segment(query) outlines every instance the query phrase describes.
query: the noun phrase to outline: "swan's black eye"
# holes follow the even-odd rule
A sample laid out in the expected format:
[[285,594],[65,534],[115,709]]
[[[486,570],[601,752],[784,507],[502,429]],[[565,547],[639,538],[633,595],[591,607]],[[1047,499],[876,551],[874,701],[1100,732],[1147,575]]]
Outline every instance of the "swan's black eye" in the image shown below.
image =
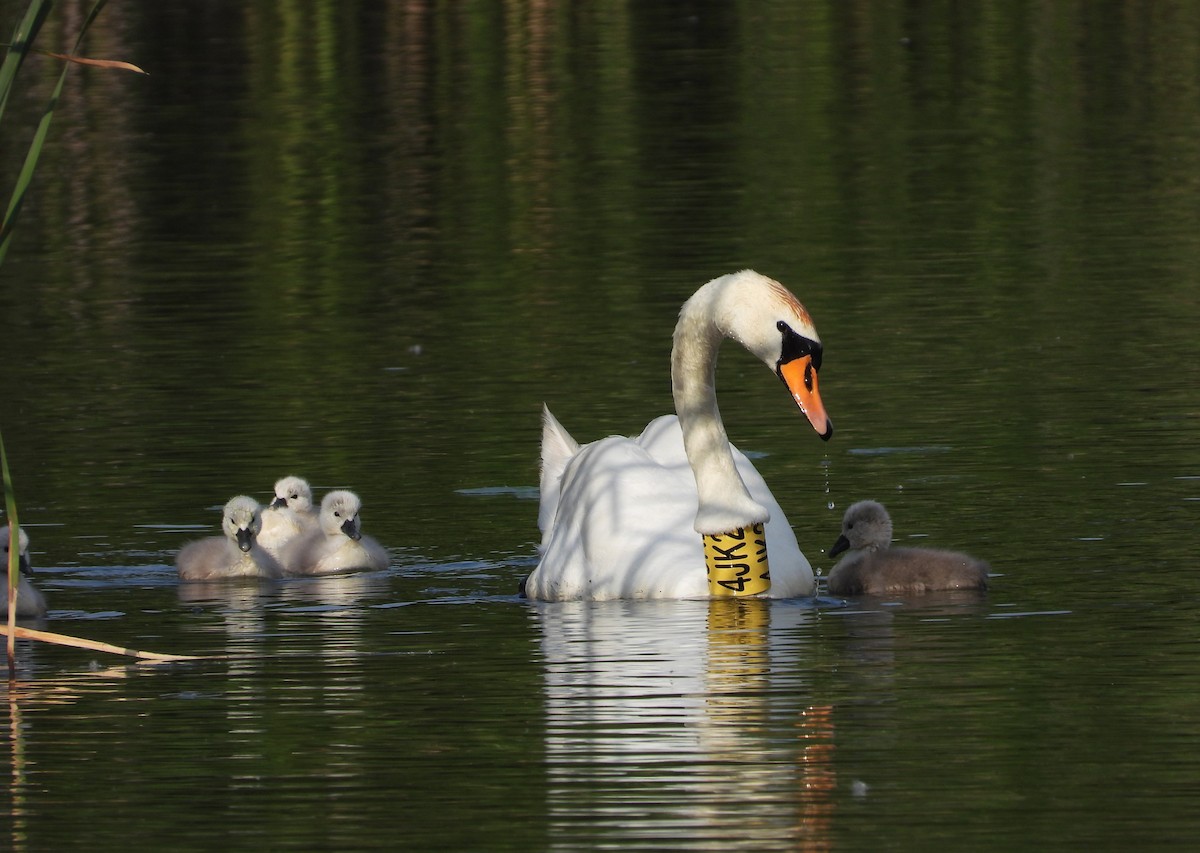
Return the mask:
[[819,371],[822,363],[823,348],[821,343],[812,339],[800,335],[783,321],[777,321],[777,327],[781,334],[781,354],[779,362],[780,366],[801,357],[810,356],[812,368]]

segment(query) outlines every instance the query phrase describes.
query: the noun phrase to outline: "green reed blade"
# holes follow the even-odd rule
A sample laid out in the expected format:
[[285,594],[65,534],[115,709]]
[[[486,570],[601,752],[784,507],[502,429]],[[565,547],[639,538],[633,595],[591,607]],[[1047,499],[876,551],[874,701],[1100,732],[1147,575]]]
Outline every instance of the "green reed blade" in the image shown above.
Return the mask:
[[[34,173],[56,108],[64,86],[71,63],[65,63],[49,102],[40,120],[21,170],[18,176],[8,208],[0,225],[0,265],[4,260],[11,241],[12,233]],[[97,0],[84,22],[77,37],[74,50],[77,50],[90,26],[100,11],[106,4],[108,0]],[[23,43],[23,50],[27,50],[29,44]]]
[[52,0],[32,0],[23,17],[14,31],[4,61],[0,66],[0,118],[2,118],[5,106],[18,72],[28,52],[31,45],[53,5]]
[[75,53],[81,44],[86,33],[100,12],[107,4],[107,0],[97,0],[84,22],[77,37],[74,50]]

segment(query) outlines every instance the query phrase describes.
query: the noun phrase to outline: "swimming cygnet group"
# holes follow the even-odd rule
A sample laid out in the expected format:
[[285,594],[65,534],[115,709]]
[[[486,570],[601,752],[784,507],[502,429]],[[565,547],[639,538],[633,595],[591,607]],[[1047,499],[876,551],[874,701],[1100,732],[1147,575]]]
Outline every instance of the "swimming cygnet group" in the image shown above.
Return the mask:
[[265,509],[252,498],[243,495],[231,499],[224,508],[222,524],[224,534],[189,543],[180,550],[176,563],[180,579],[187,581],[208,581],[221,579],[301,577],[386,568],[389,562],[386,550],[375,540],[361,533],[360,500],[353,492],[338,490],[328,493],[322,501],[319,514],[313,511],[311,487],[300,477],[288,476],[276,482],[274,501]]
[[[16,599],[16,616],[23,619],[38,618],[45,616],[47,609],[45,598],[33,584],[29,576],[34,573],[28,556],[29,538],[24,529],[18,528],[18,548],[19,580]],[[10,527],[6,525],[0,530],[4,559],[4,570],[6,574],[10,549]]]
[[987,589],[989,564],[966,554],[943,550],[912,547],[891,547],[893,527],[890,517],[882,504],[869,500],[853,504],[846,511],[843,519],[841,535],[827,553],[831,558],[849,550],[847,555],[833,567],[827,579],[827,592],[835,595],[923,593],[942,590]]

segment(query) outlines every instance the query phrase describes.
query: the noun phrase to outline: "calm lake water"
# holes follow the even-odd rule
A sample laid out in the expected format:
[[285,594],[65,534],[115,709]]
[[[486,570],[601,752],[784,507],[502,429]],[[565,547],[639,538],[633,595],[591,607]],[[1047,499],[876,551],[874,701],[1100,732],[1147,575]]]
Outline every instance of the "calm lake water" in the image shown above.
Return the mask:
[[[0,423],[52,630],[203,661],[161,666],[24,641],[5,705],[2,844],[12,850],[619,849],[1003,850],[1188,848],[1200,841],[1200,548],[1200,8],[1178,1],[1148,7],[1051,4],[225,2],[109,3],[85,46],[87,55],[136,61],[150,76],[73,70],[13,249],[0,272]],[[786,282],[809,307],[827,347],[820,388],[838,431],[823,445],[767,370],[731,344],[723,351],[718,390],[731,438],[754,456],[814,565],[825,571],[844,507],[869,496],[890,506],[899,540],[969,550],[994,567],[988,595],[912,599],[530,604],[514,593],[536,562],[538,449],[543,400],[580,441],[633,432],[671,407],[667,355],[677,306],[708,278],[748,266]],[[245,586],[179,586],[171,561],[183,541],[216,532],[221,504],[238,492],[266,500],[275,478],[292,473],[363,497],[365,530],[389,547],[393,565],[379,574]],[[59,69],[35,56],[4,119],[0,167],[7,188]],[[87,8],[59,2],[41,38],[46,49],[67,49]],[[0,11],[6,34],[20,9]]]

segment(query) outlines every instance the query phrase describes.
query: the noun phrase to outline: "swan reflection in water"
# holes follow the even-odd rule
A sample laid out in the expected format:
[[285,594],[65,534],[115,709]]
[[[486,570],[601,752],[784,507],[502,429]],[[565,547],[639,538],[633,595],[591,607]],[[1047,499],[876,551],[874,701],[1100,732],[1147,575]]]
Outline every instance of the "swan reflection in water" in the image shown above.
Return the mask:
[[738,838],[739,848],[813,842],[828,835],[834,790],[831,709],[809,705],[807,632],[799,626],[814,616],[809,607],[755,599],[707,601],[632,601],[570,602],[536,605],[532,611],[540,628],[545,678],[548,809],[552,842],[571,847],[573,832],[604,833],[606,842],[625,843],[663,838],[692,841]]

